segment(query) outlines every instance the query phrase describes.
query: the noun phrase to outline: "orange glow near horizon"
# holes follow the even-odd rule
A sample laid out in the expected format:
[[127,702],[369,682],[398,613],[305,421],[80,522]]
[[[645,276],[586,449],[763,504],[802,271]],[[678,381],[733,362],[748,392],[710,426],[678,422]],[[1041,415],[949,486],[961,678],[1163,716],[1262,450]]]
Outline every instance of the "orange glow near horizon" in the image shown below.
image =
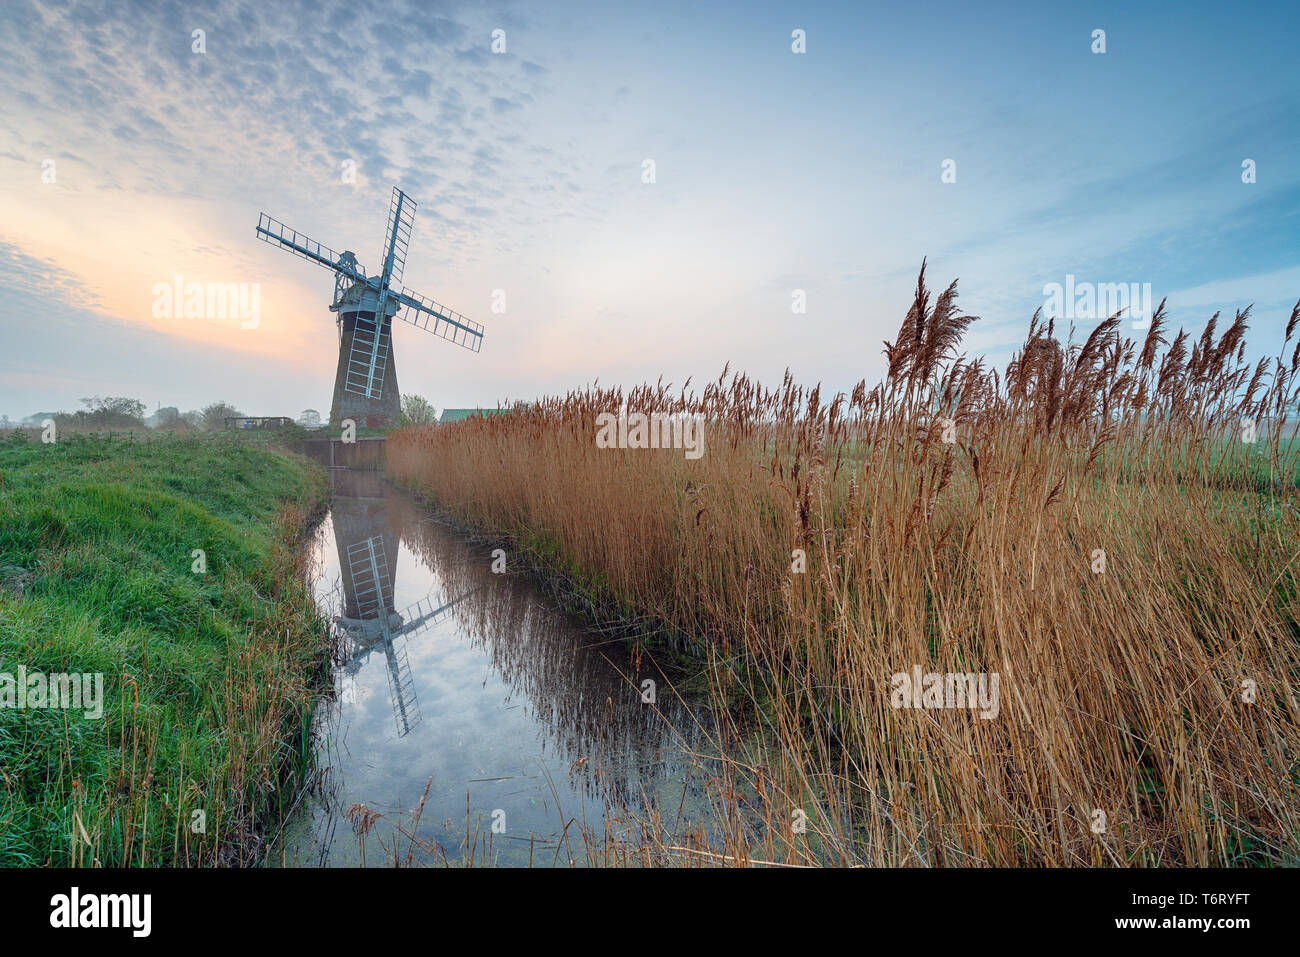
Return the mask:
[[[327,309],[331,283],[327,274],[288,276],[270,259],[276,253],[253,240],[251,224],[245,235],[230,236],[209,202],[156,195],[143,196],[122,190],[75,190],[56,183],[10,194],[9,212],[0,228],[0,239],[36,259],[50,261],[76,281],[62,290],[68,305],[120,321],[138,324],[179,339],[281,358],[287,362],[315,367],[334,353],[334,337],[320,335],[333,321]],[[179,274],[186,292],[192,283],[208,286],[243,285],[246,304],[258,306],[241,316],[234,301],[224,315],[207,313],[206,302],[202,315],[185,318],[183,297],[170,318],[155,315],[158,296],[173,287]]]

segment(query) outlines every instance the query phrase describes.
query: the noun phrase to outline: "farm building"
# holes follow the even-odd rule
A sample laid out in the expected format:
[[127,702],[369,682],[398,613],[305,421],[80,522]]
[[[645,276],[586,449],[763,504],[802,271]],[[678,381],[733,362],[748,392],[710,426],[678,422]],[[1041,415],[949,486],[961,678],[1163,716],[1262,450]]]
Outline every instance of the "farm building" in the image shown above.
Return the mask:
[[224,422],[226,429],[251,429],[284,428],[294,424],[291,417],[263,417],[245,416],[243,417],[225,417]]
[[450,409],[443,409],[438,420],[439,424],[461,421],[476,416],[494,415],[507,413],[512,410],[499,408],[493,409],[472,408]]

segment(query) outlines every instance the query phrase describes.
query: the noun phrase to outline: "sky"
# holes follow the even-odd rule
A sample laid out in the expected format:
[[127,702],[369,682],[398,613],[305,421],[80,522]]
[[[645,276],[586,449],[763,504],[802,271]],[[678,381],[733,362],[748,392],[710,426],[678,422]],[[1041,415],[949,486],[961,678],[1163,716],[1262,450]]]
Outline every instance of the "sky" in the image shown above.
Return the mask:
[[[797,380],[836,391],[882,375],[882,341],[896,336],[924,256],[932,287],[958,279],[962,310],[979,316],[963,348],[1002,363],[1020,342],[1050,283],[1149,284],[1177,324],[1199,330],[1211,313],[1254,304],[1250,349],[1275,354],[1300,287],[1300,4],[680,3],[174,2],[0,2],[0,415],[77,409],[82,396],[119,395],[186,410],[224,399],[249,414],[297,416],[306,407],[328,412],[338,351],[330,271],[255,240],[260,211],[376,270],[394,185],[419,203],[403,283],[486,327],[478,355],[399,322],[393,347],[400,387],[444,407],[489,406],[585,386],[716,378],[726,362],[773,386],[788,368]],[[184,283],[238,284],[258,306],[252,315],[165,315],[176,276]],[[1098,318],[1077,318],[1084,336]]]

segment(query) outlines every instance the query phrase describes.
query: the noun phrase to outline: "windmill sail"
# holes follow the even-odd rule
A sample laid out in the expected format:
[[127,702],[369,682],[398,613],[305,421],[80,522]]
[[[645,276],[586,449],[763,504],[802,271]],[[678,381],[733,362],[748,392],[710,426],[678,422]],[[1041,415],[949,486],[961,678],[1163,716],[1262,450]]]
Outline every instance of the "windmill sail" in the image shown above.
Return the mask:
[[390,701],[399,737],[406,736],[422,719],[409,661],[408,651],[405,641],[394,640],[387,644],[385,650]]
[[483,337],[483,326],[434,301],[404,287],[391,298],[410,310],[409,314],[398,313],[403,320],[474,352],[480,351]]
[[340,273],[353,280],[363,283],[367,281],[364,271],[357,265],[354,256],[349,260],[343,260],[342,255],[302,234],[262,212],[256,232],[257,237],[270,244],[287,250],[302,258]]
[[417,204],[403,193],[400,189],[394,187],[390,207],[389,219],[382,252],[383,274],[387,283],[400,283],[413,226],[413,222]]
[[372,321],[359,314],[355,320],[344,385],[345,391],[370,398],[381,398],[381,388],[391,347],[391,320]]

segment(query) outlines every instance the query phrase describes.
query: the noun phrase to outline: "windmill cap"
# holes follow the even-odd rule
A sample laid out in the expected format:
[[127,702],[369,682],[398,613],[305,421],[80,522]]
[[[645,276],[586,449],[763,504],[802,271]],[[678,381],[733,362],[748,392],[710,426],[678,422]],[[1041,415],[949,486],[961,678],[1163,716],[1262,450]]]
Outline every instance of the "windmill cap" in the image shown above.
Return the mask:
[[[376,312],[378,305],[379,293],[377,289],[367,284],[355,283],[340,296],[337,302],[330,306],[330,311],[347,314],[358,312]],[[391,317],[395,315],[401,305],[393,298],[389,298],[385,305],[385,315]]]

